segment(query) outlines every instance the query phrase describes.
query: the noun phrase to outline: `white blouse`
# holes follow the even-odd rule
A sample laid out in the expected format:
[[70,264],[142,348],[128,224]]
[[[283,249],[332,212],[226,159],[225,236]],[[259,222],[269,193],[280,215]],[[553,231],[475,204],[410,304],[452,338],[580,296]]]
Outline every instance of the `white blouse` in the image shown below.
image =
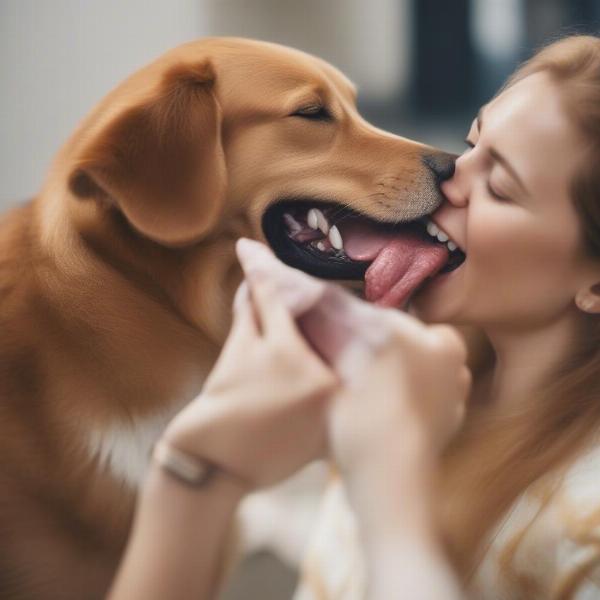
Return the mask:
[[[542,478],[522,494],[490,537],[489,545],[468,589],[467,597],[480,600],[585,600],[600,599],[600,444],[575,461],[565,473]],[[366,571],[356,523],[340,483],[335,481],[326,493],[313,538],[304,565],[294,600],[366,600]]]

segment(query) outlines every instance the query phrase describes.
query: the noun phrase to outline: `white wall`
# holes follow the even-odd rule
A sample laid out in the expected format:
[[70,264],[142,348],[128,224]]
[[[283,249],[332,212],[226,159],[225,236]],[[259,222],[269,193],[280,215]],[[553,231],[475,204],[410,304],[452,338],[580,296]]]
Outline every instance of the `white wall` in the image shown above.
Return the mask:
[[409,54],[412,43],[410,21],[411,2],[407,0],[253,0],[245,2],[241,0],[201,0],[204,28],[220,35],[236,35],[257,38],[289,45],[317,55],[331,62],[352,78],[365,96],[372,100],[385,100],[399,91],[407,78],[409,63]]
[[134,70],[169,48],[199,35],[199,6],[197,0],[104,0],[100,1],[72,0],[0,0],[0,209],[35,194],[42,182],[50,160],[62,142],[94,104],[122,79]]

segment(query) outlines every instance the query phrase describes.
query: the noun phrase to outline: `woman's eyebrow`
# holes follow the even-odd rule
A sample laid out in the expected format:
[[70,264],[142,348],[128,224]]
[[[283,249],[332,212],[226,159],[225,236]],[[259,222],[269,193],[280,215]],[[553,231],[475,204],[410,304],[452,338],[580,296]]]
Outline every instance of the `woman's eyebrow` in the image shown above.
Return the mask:
[[[529,193],[521,178],[506,158],[494,148],[489,148],[488,152],[496,162],[500,163],[509,173],[521,188],[525,194],[529,195]],[[482,107],[479,111],[476,121],[479,134],[481,132],[483,125],[483,112],[485,107]]]

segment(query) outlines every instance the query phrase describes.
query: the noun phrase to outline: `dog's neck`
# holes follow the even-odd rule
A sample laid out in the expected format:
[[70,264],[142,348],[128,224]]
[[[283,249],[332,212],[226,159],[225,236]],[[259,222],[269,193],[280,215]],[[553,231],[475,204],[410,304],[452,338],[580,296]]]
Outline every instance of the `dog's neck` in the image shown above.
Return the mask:
[[[77,403],[82,411],[94,412],[96,421],[119,415],[126,419],[163,412],[168,405],[191,399],[199,390],[218,353],[219,343],[210,333],[197,326],[174,304],[178,297],[184,295],[186,280],[194,275],[184,260],[179,263],[156,260],[154,270],[144,270],[134,260],[128,260],[127,252],[134,253],[131,248],[122,244],[112,253],[107,249],[113,240],[101,244],[88,231],[76,236],[73,231],[62,231],[60,250],[33,242],[44,237],[35,231],[40,204],[36,202],[19,209],[19,238],[34,241],[18,251],[9,249],[11,239],[5,239],[8,266],[15,288],[32,287],[22,294],[32,306],[15,304],[12,310],[21,313],[19,338],[35,358],[44,379],[43,392],[65,398],[80,393]],[[18,281],[24,264],[28,265],[26,277]],[[11,353],[7,345],[4,353]]]
[[[105,244],[88,231],[76,236],[73,231],[63,231],[60,248],[44,245],[37,224],[41,204],[36,201],[15,210],[0,236],[3,275],[2,283],[13,292],[4,296],[0,313],[10,319],[0,325],[7,334],[0,341],[0,360],[6,369],[0,384],[0,394],[7,399],[6,408],[14,407],[14,420],[25,419],[35,424],[40,420],[39,410],[46,416],[29,442],[23,439],[21,443],[33,446],[38,435],[51,436],[53,450],[41,453],[35,461],[51,460],[53,454],[80,452],[94,458],[101,468],[133,486],[139,481],[144,469],[150,447],[174,413],[197,395],[218,354],[220,346],[210,333],[195,325],[175,304],[178,294],[189,293],[185,286],[193,271],[185,256],[179,256],[180,262],[159,256],[152,256],[153,269],[143,267],[145,247],[131,259],[134,249],[126,243],[115,243],[108,237]],[[210,289],[218,285],[213,272]]]

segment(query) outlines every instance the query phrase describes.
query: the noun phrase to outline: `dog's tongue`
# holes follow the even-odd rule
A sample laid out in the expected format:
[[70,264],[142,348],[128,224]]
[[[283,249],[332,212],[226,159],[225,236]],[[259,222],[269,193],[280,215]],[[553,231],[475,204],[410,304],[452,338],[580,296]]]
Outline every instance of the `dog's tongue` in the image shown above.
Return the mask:
[[391,231],[383,229],[361,220],[340,225],[346,255],[354,261],[373,261],[365,273],[365,293],[367,300],[382,306],[401,308],[418,287],[429,277],[433,277],[448,261],[449,253],[444,245],[429,241],[421,234],[408,228],[404,231]]

